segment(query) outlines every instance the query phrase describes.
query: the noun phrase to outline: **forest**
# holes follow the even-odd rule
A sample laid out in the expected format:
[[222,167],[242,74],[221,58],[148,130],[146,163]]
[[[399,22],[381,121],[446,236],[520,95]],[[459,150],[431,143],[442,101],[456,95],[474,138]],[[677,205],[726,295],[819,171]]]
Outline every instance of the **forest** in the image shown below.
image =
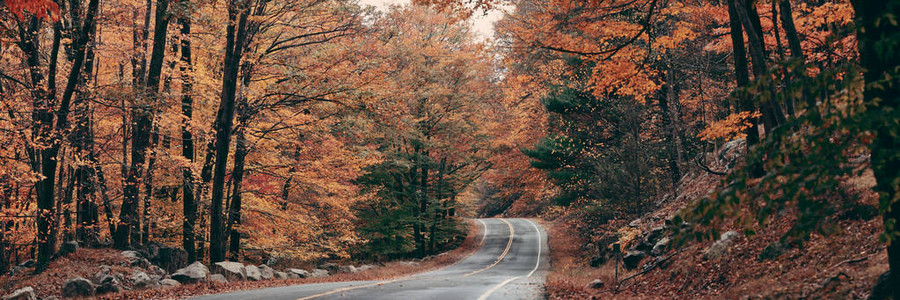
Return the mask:
[[[826,0],[412,0],[379,6],[356,0],[4,0],[0,8],[0,275],[0,295],[54,274],[59,262],[100,251],[172,252],[158,264],[169,273],[197,261],[209,264],[232,261],[274,266],[421,261],[471,246],[473,218],[514,217],[538,220],[547,230],[552,263],[543,292],[547,299],[606,297],[733,298],[742,295],[781,298],[841,298],[900,299],[900,117],[900,1]],[[490,37],[476,33],[472,20],[499,13]],[[648,263],[620,275],[620,254]],[[783,285],[742,284],[759,271]],[[710,258],[708,248],[727,247],[725,259]],[[595,278],[608,287],[585,288]],[[808,274],[789,271],[809,264]]]

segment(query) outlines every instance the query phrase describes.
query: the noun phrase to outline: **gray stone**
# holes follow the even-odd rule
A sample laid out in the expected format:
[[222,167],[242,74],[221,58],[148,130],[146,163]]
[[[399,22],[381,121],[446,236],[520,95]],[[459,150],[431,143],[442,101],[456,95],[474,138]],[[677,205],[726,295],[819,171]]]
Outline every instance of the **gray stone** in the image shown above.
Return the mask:
[[136,271],[131,276],[132,286],[138,289],[152,288],[158,285],[158,280],[154,280],[151,276],[144,272]]
[[596,279],[594,280],[588,284],[588,287],[594,289],[598,289],[603,288],[604,284],[604,282],[600,279]]
[[127,265],[130,266],[145,268],[149,267],[151,265],[149,261],[145,258],[137,251],[126,250],[121,252],[121,254],[126,260]]
[[21,266],[16,266],[11,268],[8,273],[11,276],[13,276],[24,273],[27,268],[27,267],[22,266],[20,265]]
[[403,261],[399,262],[399,264],[405,266],[418,266],[419,264],[418,262],[410,261]]
[[715,259],[723,256],[732,245],[734,239],[740,236],[739,232],[733,231],[728,231],[722,234],[721,234],[719,239],[710,246],[704,253],[704,259]]
[[62,284],[61,292],[63,297],[87,297],[94,296],[96,291],[95,285],[90,281],[84,278],[80,277],[75,277],[67,280]]
[[109,293],[113,293],[121,291],[123,287],[120,280],[115,276],[107,276],[96,288],[96,294],[99,295]]
[[181,285],[181,283],[176,280],[172,279],[163,279],[159,282],[161,286],[172,287]]
[[345,266],[341,266],[340,268],[340,272],[343,273],[357,273],[358,271],[358,270],[355,266],[351,265],[347,265]]
[[334,272],[336,272],[340,270],[340,268],[337,264],[331,263],[323,263],[325,264],[320,264],[318,267],[318,269],[323,269],[333,273]]
[[629,270],[637,268],[641,260],[647,256],[646,252],[640,251],[635,251],[627,251],[625,255],[623,256],[622,261],[625,268]]
[[37,300],[36,295],[32,287],[28,287],[20,288],[7,295],[2,297],[2,300]]
[[194,263],[184,268],[178,270],[170,276],[171,278],[181,283],[205,282],[209,274],[209,269],[204,265],[200,262],[194,262]]
[[311,274],[307,271],[302,269],[288,269],[287,271],[288,275],[291,275],[292,274],[297,276],[297,278],[309,278]]
[[651,252],[651,255],[656,256],[658,256],[664,253],[668,250],[668,245],[670,241],[668,237],[664,237],[655,243]]
[[259,268],[253,265],[248,265],[244,267],[245,269],[245,277],[248,279],[252,281],[260,281],[262,278],[261,272]]
[[665,226],[659,226],[661,227],[656,227],[652,228],[648,234],[647,233],[646,239],[649,244],[654,245],[662,236],[665,230]]
[[291,278],[288,273],[279,271],[275,271],[274,274],[274,278],[279,279],[289,279]]
[[230,281],[238,281],[246,279],[246,269],[243,264],[237,262],[225,261],[215,263],[212,267],[212,272],[221,274]]
[[259,266],[259,269],[261,274],[261,278],[265,280],[270,280],[274,278],[275,276],[275,270],[268,266],[264,264]]
[[210,282],[221,283],[228,283],[228,280],[221,274],[212,274],[211,276],[210,274],[209,280]]
[[325,277],[330,275],[329,271],[322,269],[315,269],[310,272],[310,277]]
[[366,265],[361,265],[361,266],[357,268],[359,272],[366,271],[372,269],[376,268],[374,267],[376,266],[372,265],[364,264]]

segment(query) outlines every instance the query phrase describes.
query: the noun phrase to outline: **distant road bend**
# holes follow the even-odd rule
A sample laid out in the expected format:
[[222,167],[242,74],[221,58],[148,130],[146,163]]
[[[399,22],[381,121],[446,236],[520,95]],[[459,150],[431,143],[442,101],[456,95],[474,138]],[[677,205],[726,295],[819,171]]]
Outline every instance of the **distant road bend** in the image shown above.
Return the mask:
[[548,264],[548,252],[546,235],[543,229],[533,221],[525,219],[491,219],[476,219],[480,226],[483,245],[474,254],[455,264],[445,268],[415,275],[388,280],[321,283],[269,288],[203,296],[195,298],[199,300],[266,299],[300,300],[315,299],[473,299],[481,300],[490,299],[535,299],[542,298],[542,288]]

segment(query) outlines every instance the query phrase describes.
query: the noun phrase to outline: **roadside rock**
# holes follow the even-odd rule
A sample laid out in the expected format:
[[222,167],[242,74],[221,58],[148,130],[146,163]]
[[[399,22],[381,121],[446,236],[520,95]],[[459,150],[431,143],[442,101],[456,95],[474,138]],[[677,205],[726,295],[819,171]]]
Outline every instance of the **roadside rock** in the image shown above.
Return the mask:
[[647,242],[652,245],[656,243],[661,237],[662,239],[663,233],[664,233],[666,228],[663,226],[658,226],[660,227],[655,227],[650,230],[646,237]]
[[211,276],[210,274],[209,280],[210,282],[223,283],[228,283],[228,280],[221,274],[212,274]]
[[664,253],[668,250],[668,245],[670,241],[668,237],[664,237],[655,243],[651,252],[651,255],[656,256],[662,255]]
[[159,282],[161,286],[172,287],[181,285],[181,283],[173,279],[163,279]]
[[158,281],[150,277],[147,273],[139,271],[135,271],[131,276],[132,286],[138,289],[152,288],[158,286]]
[[80,277],[75,277],[67,280],[63,283],[61,291],[63,297],[89,297],[95,295],[95,285],[90,281],[84,278]]
[[289,273],[279,271],[275,271],[274,274],[276,275],[274,275],[276,279],[288,279],[292,278],[287,274]]
[[325,277],[330,275],[329,271],[322,269],[315,269],[311,271],[309,277]]
[[259,269],[261,274],[261,278],[266,280],[270,280],[274,278],[275,276],[275,270],[270,267],[264,264],[259,266]]
[[180,248],[170,247],[160,247],[156,256],[150,259],[154,264],[169,272],[182,268],[187,265],[188,256],[186,251]]
[[194,263],[184,268],[178,270],[171,275],[171,279],[173,279],[180,283],[184,283],[205,282],[207,278],[209,273],[209,269],[204,265],[200,262],[194,262]]
[[355,266],[351,265],[347,265],[345,266],[341,266],[340,268],[340,272],[343,273],[356,273],[359,271]]
[[246,273],[246,269],[243,264],[238,262],[224,261],[215,263],[212,267],[212,272],[216,273],[221,274],[230,281],[238,281],[247,279]]
[[740,236],[739,232],[733,231],[728,231],[721,234],[719,239],[708,248],[704,253],[704,259],[709,260],[718,258],[724,255],[731,246],[734,239]]
[[647,256],[646,252],[640,251],[627,251],[625,255],[623,256],[622,261],[626,269],[631,270],[637,268],[641,260]]
[[374,267],[376,266],[372,265],[364,264],[366,265],[361,265],[361,266],[357,268],[359,272],[366,271],[372,269],[376,268]]
[[318,269],[322,269],[326,270],[331,273],[332,273],[336,272],[340,270],[340,268],[337,264],[331,263],[323,263],[325,264],[320,264],[318,267]]
[[26,287],[13,291],[12,293],[2,297],[0,299],[5,300],[37,300],[37,298],[33,288],[29,286],[30,287]]
[[403,261],[399,262],[400,265],[409,266],[418,266],[419,264],[418,262],[410,261]]
[[604,284],[604,282],[600,279],[596,279],[594,280],[588,284],[588,287],[594,289],[598,289],[603,288]]
[[245,277],[250,280],[253,281],[259,281],[262,279],[262,275],[260,269],[257,267],[253,265],[248,265],[244,267],[245,269]]
[[296,278],[309,278],[311,274],[307,271],[302,269],[288,269],[287,272],[288,275],[294,275],[298,277]]

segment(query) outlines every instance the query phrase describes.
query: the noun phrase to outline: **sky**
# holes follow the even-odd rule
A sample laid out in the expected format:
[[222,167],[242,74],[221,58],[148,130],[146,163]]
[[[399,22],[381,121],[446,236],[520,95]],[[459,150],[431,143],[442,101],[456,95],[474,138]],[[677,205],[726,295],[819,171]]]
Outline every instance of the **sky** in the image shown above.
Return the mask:
[[[494,10],[492,10],[486,16],[481,13],[475,13],[470,20],[470,23],[474,32],[481,38],[485,39],[489,39],[493,38],[494,30],[493,24],[502,17],[502,12]],[[384,11],[390,4],[396,4],[401,5],[410,3],[410,0],[362,0],[359,2],[363,5],[369,5],[374,6],[378,9]]]

